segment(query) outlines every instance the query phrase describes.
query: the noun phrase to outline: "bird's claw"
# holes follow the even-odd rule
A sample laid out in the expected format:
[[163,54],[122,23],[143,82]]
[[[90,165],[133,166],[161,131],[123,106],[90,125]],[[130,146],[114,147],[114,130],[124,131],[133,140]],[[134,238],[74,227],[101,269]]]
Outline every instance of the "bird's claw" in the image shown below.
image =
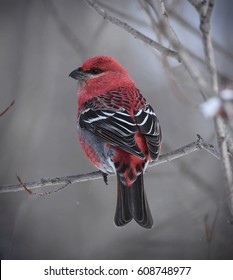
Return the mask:
[[108,185],[108,176],[107,178],[108,174],[103,172],[102,173],[103,179],[105,184]]

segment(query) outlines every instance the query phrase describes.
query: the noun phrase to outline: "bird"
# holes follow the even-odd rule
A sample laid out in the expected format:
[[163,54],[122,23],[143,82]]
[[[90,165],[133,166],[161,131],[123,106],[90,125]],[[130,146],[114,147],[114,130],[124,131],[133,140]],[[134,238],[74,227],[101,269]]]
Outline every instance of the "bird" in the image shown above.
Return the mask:
[[115,173],[117,178],[117,198],[115,215],[114,220],[116,226],[123,226],[134,220],[141,226],[147,229],[151,229],[153,225],[153,220],[144,188],[144,184],[143,175],[149,163],[158,159],[161,148],[162,140],[162,135],[160,123],[153,109],[137,87],[125,68],[116,60],[110,56],[95,56],[88,59],[78,68],[72,71],[69,76],[79,82],[78,95],[77,129],[79,142],[85,154],[94,166],[103,172],[103,174],[110,174]]

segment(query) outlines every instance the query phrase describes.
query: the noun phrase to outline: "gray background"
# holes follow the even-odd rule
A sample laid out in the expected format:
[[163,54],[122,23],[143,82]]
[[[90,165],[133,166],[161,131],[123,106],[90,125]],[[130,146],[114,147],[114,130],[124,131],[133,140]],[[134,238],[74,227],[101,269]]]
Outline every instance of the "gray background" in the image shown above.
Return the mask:
[[[97,55],[111,55],[123,64],[158,115],[163,129],[164,143],[163,153],[196,140],[197,133],[216,146],[212,121],[203,119],[196,106],[203,100],[195,87],[184,73],[183,68],[171,59],[179,86],[190,104],[183,101],[182,95],[176,96],[169,86],[169,80],[158,58],[159,54],[121,29],[104,20],[81,1],[73,0],[20,0],[0,0],[0,7],[0,112],[15,98],[16,103],[7,114],[0,118],[0,185],[17,183],[15,175],[17,171],[23,180],[27,181],[50,177],[80,174],[96,170],[85,157],[76,139],[76,125],[77,83],[68,77],[69,73],[89,57]],[[116,200],[116,180],[111,176],[108,187],[100,180],[76,184],[60,192],[43,197],[29,195],[25,192],[0,194],[0,258],[5,259],[208,259],[233,259],[233,228],[225,200],[225,192],[220,162],[204,151],[199,151],[184,158],[150,169],[144,177],[148,198],[155,223],[154,229],[147,231],[133,222],[122,228],[116,228],[113,222]],[[213,17],[213,36],[225,49],[232,50],[232,0],[217,1]],[[153,38],[154,34],[151,30],[146,16],[137,1],[119,1],[100,1],[110,7],[112,12]],[[198,55],[202,55],[201,41],[174,21],[174,27],[181,41]],[[198,21],[195,11],[184,1],[177,1],[177,12],[198,27]],[[218,68],[225,73],[232,73],[232,58],[216,51]],[[208,241],[205,226],[210,229],[218,211],[217,218],[211,240]],[[205,77],[206,70],[201,68]]]

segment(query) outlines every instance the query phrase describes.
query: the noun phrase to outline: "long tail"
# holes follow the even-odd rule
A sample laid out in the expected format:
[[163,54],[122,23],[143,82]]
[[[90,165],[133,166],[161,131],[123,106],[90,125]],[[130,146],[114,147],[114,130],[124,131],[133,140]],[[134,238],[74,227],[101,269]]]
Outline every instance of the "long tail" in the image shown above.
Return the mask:
[[132,186],[128,187],[122,183],[118,174],[117,175],[117,203],[114,221],[117,226],[123,226],[128,223],[133,219],[141,226],[148,229],[152,228],[153,224],[153,220],[148,204],[144,188],[143,178],[143,174],[139,175],[135,181]]

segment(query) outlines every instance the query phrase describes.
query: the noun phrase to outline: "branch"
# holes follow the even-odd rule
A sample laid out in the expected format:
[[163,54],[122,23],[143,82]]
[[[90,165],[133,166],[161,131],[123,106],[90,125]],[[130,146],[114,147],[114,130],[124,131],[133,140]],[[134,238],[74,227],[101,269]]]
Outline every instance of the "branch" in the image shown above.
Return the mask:
[[208,93],[208,86],[206,82],[202,76],[199,72],[199,71],[190,58],[189,54],[188,53],[184,47],[180,42],[177,37],[168,19],[168,14],[165,7],[164,2],[164,0],[160,0],[159,3],[155,1],[156,5],[151,5],[151,1],[150,3],[151,7],[156,11],[156,13],[160,15],[164,33],[169,42],[178,53],[181,61],[192,79],[198,87],[203,99],[207,100],[206,93]]
[[142,41],[160,52],[164,55],[169,56],[176,59],[179,63],[180,62],[180,58],[177,52],[167,48],[150,38],[146,36],[142,33],[131,26],[130,25],[111,15],[99,5],[93,1],[91,0],[83,0],[86,4],[92,8],[100,15],[105,19],[106,19],[117,26],[120,27],[132,35],[136,38]]
[[[204,100],[208,99],[204,96],[208,89],[206,81],[203,79],[198,70],[191,61],[189,56],[183,47],[178,41],[176,36],[171,36],[173,32],[172,27],[168,23],[168,19],[165,20],[166,24],[164,24],[165,30],[167,37],[174,48],[177,52],[169,49],[163,46],[157,42],[146,36],[144,34],[132,27],[128,24],[115,17],[111,15],[98,4],[91,0],[82,0],[92,8],[100,15],[105,19],[109,20],[112,23],[120,27],[125,30],[136,38],[140,39],[140,40],[159,51],[165,56],[169,56],[175,58],[178,62],[182,62],[191,77],[195,83],[199,88],[199,90]],[[166,12],[164,4],[162,0],[160,0],[160,13],[165,17]]]
[[228,153],[227,136],[226,127],[223,119],[221,116],[217,116],[214,123],[217,136],[218,143],[220,152],[223,169],[225,177],[225,182],[227,189],[227,193],[229,209],[230,209],[231,215],[233,215],[233,179],[231,165],[230,158]]
[[[61,185],[61,184],[68,185],[80,182],[88,181],[103,178],[103,175],[101,171],[96,171],[90,173],[71,176],[59,177],[54,178],[42,179],[38,181],[34,181],[26,183],[22,183],[13,185],[0,186],[0,193],[5,193],[21,191],[26,189],[28,191],[37,188]],[[202,149],[219,159],[218,153],[212,145],[205,143],[203,139],[198,135],[198,139],[196,141],[182,147],[169,153],[161,155],[158,160],[150,163],[148,167],[150,167],[171,161],[182,157],[191,153]],[[111,176],[115,174],[110,174]]]
[[215,96],[216,95],[218,94],[218,84],[217,71],[215,62],[213,46],[210,31],[210,26],[211,28],[210,21],[211,17],[213,8],[214,6],[215,0],[210,0],[207,7],[206,6],[207,10],[203,8],[205,8],[202,3],[202,5],[200,9],[199,8],[200,24],[200,30],[202,33],[203,44],[205,53],[206,61],[206,62],[208,66],[212,81],[211,82],[212,86],[212,90]]
[[167,36],[167,37],[171,39],[172,42],[176,42],[177,45],[180,44],[179,40],[174,30],[171,25],[170,25],[168,16],[163,0],[156,1],[154,2],[150,0],[147,0],[148,3],[152,8],[159,18],[162,25],[166,30]]
[[[217,72],[215,61],[213,46],[210,32],[211,26],[210,22],[213,9],[214,8],[215,0],[203,1],[199,2],[188,0],[196,9],[199,14],[200,20],[200,31],[201,31],[206,60],[207,65],[211,76],[211,85],[210,85],[213,95],[219,95],[219,90]],[[221,158],[224,174],[225,180],[225,184],[227,188],[227,193],[229,208],[232,216],[233,214],[233,178],[230,159],[228,152],[227,134],[227,130],[225,122],[221,115],[217,115],[214,120],[215,129],[217,137]],[[228,141],[231,142],[233,141],[228,136]]]
[[76,34],[66,23],[62,18],[56,6],[55,1],[49,0],[50,1],[45,0],[43,1],[42,1],[45,6],[47,12],[53,17],[56,22],[57,26],[61,33],[64,37],[70,44],[70,45],[80,57],[81,54],[83,57],[84,50],[85,52],[85,47],[82,42]]
[[[189,21],[185,19],[175,11],[169,7],[167,10],[170,16],[172,14],[172,18],[178,22],[181,26],[198,37],[200,36],[200,34],[199,30],[194,27]],[[214,49],[221,53],[223,55],[229,60],[229,59],[233,60],[233,54],[222,46],[221,44],[213,40],[213,38],[212,37],[212,41]],[[233,82],[229,76],[224,73],[223,73],[218,70],[218,75],[219,83],[225,84],[229,85],[229,84],[233,85]],[[190,55],[189,56],[193,58],[202,64],[206,64],[206,61],[197,54],[186,48],[185,47],[186,52]]]
[[[175,8],[177,3],[176,2],[178,1],[174,1],[174,3],[168,7],[167,8],[168,14],[184,28],[186,29],[195,35],[199,37],[200,33],[198,29],[197,29],[187,20],[177,13]],[[127,11],[121,11],[118,6],[118,8],[114,7],[111,6],[109,2],[105,2],[107,3],[101,3],[101,7],[108,10],[110,12],[120,17],[126,18],[135,23],[143,27],[147,27],[147,24],[142,19],[129,14]],[[227,50],[219,43],[213,40],[213,44],[214,48],[229,59],[233,59],[233,56],[231,52]],[[218,72],[219,81],[221,81],[221,83],[233,84],[233,81],[224,73]],[[193,58],[202,64],[206,63],[205,62],[199,55],[184,47],[185,49],[188,54],[191,58]],[[147,11],[150,9],[147,9],[148,5],[145,5],[145,1],[139,1],[139,3],[142,7],[142,9],[146,9],[147,14],[150,16],[150,11]],[[155,16],[154,18],[151,14],[150,20],[155,21]],[[157,32],[156,31],[157,36],[162,35]],[[150,5],[154,3],[150,0]],[[158,43],[163,44],[159,41],[158,39]],[[154,25],[153,28],[155,27]]]
[[0,118],[2,116],[14,105],[15,101],[13,100],[10,104],[5,110],[0,113]]

